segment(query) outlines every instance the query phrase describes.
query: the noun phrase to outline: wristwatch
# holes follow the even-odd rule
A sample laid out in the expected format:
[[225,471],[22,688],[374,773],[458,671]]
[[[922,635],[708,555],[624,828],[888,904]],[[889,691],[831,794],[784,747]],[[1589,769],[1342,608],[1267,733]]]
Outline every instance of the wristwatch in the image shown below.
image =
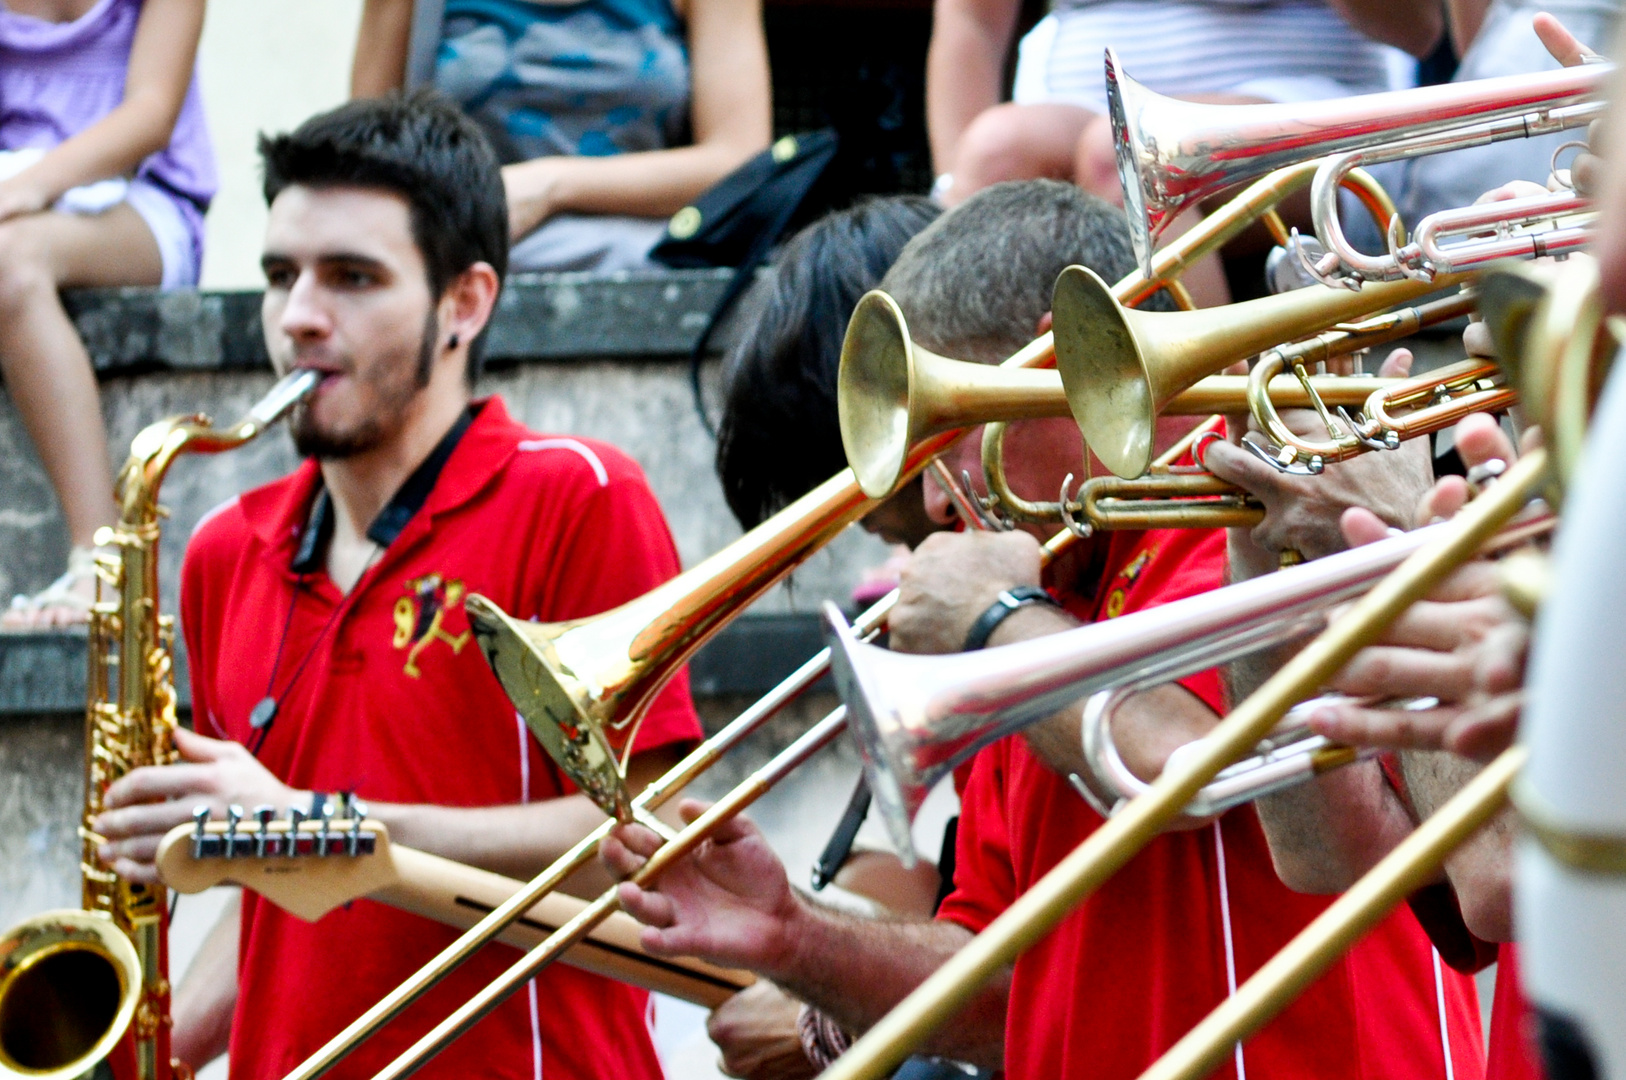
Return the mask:
[[963,651],[976,651],[985,647],[991,634],[1003,621],[1020,608],[1036,603],[1042,603],[1057,607],[1061,606],[1042,587],[1025,585],[1001,591],[991,605],[973,623],[967,635]]

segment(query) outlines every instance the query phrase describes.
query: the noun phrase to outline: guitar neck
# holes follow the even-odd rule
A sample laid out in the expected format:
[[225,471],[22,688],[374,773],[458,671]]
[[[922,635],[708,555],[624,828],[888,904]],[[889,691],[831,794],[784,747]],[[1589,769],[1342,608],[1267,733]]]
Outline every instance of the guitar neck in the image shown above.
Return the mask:
[[[623,912],[616,912],[593,930],[588,938],[563,954],[563,963],[712,1009],[756,980],[751,973],[718,967],[692,958],[670,959],[651,956],[639,945],[640,924]],[[522,882],[408,847],[393,844],[391,852],[398,880],[370,894],[369,898],[447,925],[467,929],[522,888]],[[499,940],[516,948],[531,949],[587,906],[587,901],[556,891],[545,896],[499,936]]]

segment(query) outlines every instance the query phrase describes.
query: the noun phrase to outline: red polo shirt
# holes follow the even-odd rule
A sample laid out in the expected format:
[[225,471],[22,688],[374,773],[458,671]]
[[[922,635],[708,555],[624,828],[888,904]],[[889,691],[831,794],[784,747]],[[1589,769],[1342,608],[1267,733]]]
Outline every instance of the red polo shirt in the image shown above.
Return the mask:
[[[1133,1080],[1328,905],[1329,898],[1294,894],[1278,880],[1254,809],[1242,806],[1209,827],[1161,835],[1015,963],[1007,1016],[1005,1069],[1010,1080]],[[1408,910],[1391,916],[1270,1025],[1242,1047],[1214,1076],[1380,1080],[1466,1080],[1483,1075],[1477,1002],[1472,980],[1436,963],[1430,943]],[[962,800],[954,889],[938,914],[977,933],[1101,825],[1101,818],[1017,736],[981,750]],[[1113,617],[1218,587],[1225,573],[1225,537],[1218,531],[1162,530],[1114,536],[1090,618]],[[1181,682],[1218,713],[1223,711],[1218,674],[1210,670]],[[1449,1031],[1449,1066],[1442,1045],[1442,1030]]]
[[[594,614],[639,596],[676,573],[679,560],[661,512],[637,465],[615,448],[588,439],[538,436],[511,420],[499,398],[483,402],[436,475],[415,475],[373,525],[391,539],[345,598],[321,568],[293,569],[320,495],[315,463],[230,502],[198,525],[183,565],[181,603],[198,731],[255,746],[249,712],[270,692],[280,703],[257,756],[280,779],[299,789],[357,792],[365,801],[481,807],[553,799],[572,790],[511,706],[470,635],[462,599],[477,590],[516,615],[552,621]],[[310,924],[246,892],[243,899],[237,1000],[230,1051],[232,1080],[277,1080],[455,939],[451,928],[363,899]],[[590,1080],[609,1075],[654,1080],[662,1075],[648,1031],[646,992],[556,964],[425,1067],[420,1076]],[[370,1077],[521,955],[515,949],[493,944],[345,1060],[333,1077]],[[640,750],[698,738],[700,732],[683,673],[659,696],[638,735]]]
[[1496,979],[1488,1044],[1487,1080],[1540,1080],[1544,1075],[1534,1029],[1534,1016],[1520,984],[1516,945],[1504,942],[1498,949]]

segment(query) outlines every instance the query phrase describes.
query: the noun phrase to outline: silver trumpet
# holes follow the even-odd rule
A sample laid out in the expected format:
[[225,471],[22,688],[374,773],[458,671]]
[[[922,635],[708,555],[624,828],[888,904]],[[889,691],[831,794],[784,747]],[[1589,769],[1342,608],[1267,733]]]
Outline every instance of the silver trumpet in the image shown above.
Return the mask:
[[[1344,153],[1323,163],[1310,186],[1315,233],[1325,252],[1312,260],[1301,245],[1293,245],[1309,275],[1324,284],[1358,289],[1362,282],[1407,279],[1432,281],[1437,274],[1471,270],[1502,259],[1528,259],[1569,253],[1587,246],[1593,237],[1592,201],[1570,190],[1438,211],[1420,220],[1408,244],[1399,215],[1392,216],[1387,229],[1387,253],[1378,256],[1361,252],[1348,241],[1341,227],[1338,194],[1343,178],[1357,167],[1409,157],[1480,145],[1493,140],[1482,135],[1507,121],[1467,126],[1457,131]],[[1590,115],[1599,106],[1595,103],[1554,111],[1555,120]],[[1441,243],[1448,237],[1469,237],[1454,243]]]
[[[1343,695],[1331,694],[1309,699],[1290,710],[1270,737],[1258,744],[1253,754],[1222,770],[1182,811],[1188,821],[1214,817],[1238,806],[1294,786],[1345,765],[1375,756],[1379,751],[1338,744],[1308,730],[1307,719],[1319,707],[1356,700]],[[1125,687],[1093,694],[1084,705],[1082,739],[1087,773],[1069,778],[1080,794],[1102,817],[1110,817],[1131,800],[1152,787],[1127,767],[1113,739],[1110,721],[1115,707],[1137,689]],[[1199,749],[1199,741],[1183,745],[1170,754],[1166,768]],[[1426,709],[1438,704],[1435,698],[1418,698],[1401,704],[1402,709]]]
[[[1112,50],[1106,50],[1107,93],[1126,207],[1137,256],[1147,266],[1156,236],[1177,214],[1228,188],[1283,167],[1346,151],[1372,149],[1391,142],[1474,128],[1472,145],[1532,136],[1584,125],[1602,112],[1598,98],[1613,67],[1601,64],[1308,103],[1244,105],[1217,105],[1186,102],[1152,92],[1128,76]],[[1448,147],[1414,148],[1400,157]]]
[[[974,653],[932,656],[904,654],[863,643],[833,604],[825,604],[835,680],[848,709],[849,726],[859,744],[874,802],[902,859],[914,858],[909,825],[932,785],[982,747],[1100,691],[1165,683],[1321,629],[1335,604],[1365,591],[1439,532],[1437,524],[1206,593],[1053,635]],[[1542,514],[1505,529],[1490,548],[1499,550],[1551,529],[1551,514]]]

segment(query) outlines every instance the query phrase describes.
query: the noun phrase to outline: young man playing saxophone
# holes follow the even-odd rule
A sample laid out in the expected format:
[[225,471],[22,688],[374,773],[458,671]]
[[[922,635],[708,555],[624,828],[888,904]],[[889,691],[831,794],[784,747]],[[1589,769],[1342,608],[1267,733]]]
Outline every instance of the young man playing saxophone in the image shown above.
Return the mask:
[[[541,437],[512,421],[500,399],[470,400],[484,330],[501,286],[507,251],[506,211],[498,166],[480,131],[443,99],[424,94],[349,104],[261,144],[270,212],[262,264],[268,279],[261,319],[276,368],[316,368],[325,378],[291,423],[305,463],[291,475],[228,502],[198,525],[183,566],[181,616],[189,653],[196,734],[179,734],[184,764],[135,772],[111,789],[98,829],[121,873],[150,879],[157,840],[201,805],[222,816],[230,805],[304,808],[353,791],[400,842],[518,878],[529,878],[603,820],[600,811],[572,790],[521,722],[472,641],[462,601],[478,591],[519,616],[553,620],[589,615],[638,596],[675,573],[678,559],[665,523],[637,465],[612,447],[585,439]],[[175,998],[175,1055],[198,1068],[229,1047],[233,1080],[280,1078],[452,940],[455,930],[363,899],[308,924],[249,893],[223,917]],[[540,977],[424,1070],[423,1076],[659,1077],[642,991],[562,966]],[[349,1058],[333,1076],[371,1076],[518,955],[499,945],[482,952]],[[700,731],[681,674],[656,702],[641,729],[630,772],[638,787],[662,771]]]
[[[1133,1078],[1323,908],[1324,901],[1294,895],[1278,881],[1252,807],[1159,838],[932,1036],[922,1050],[1004,1070],[1012,1077]],[[1081,769],[1079,712],[1075,707],[979,752],[963,793],[953,891],[934,920],[865,920],[834,912],[791,889],[777,860],[749,822],[736,820],[648,891],[624,884],[620,896],[627,910],[650,925],[642,941],[652,953],[699,955],[755,970],[810,1004],[807,1039],[826,1055],[877,1020],[1101,823],[1064,778]],[[1050,288],[1061,268],[1093,252],[1094,268],[1110,281],[1133,265],[1121,213],[1067,185],[1036,181],[993,186],[944,216],[912,241],[884,280],[922,346],[945,355],[995,362],[1028,342],[1049,306]],[[1223,582],[1225,538],[1212,530],[1103,534],[1051,569],[1060,604],[1033,598],[975,639],[1001,592],[1034,588],[1039,582],[1039,544],[1026,532],[937,534],[925,539],[906,568],[890,626],[894,648],[939,654],[1033,638],[1214,588]],[[1449,1053],[1460,1077],[1477,1073],[1477,1015],[1470,983],[1453,975],[1436,982],[1427,939],[1403,912],[1244,1048],[1219,1076],[1442,1076]],[[1135,723],[1115,732],[1120,749],[1158,770],[1170,749],[1212,727],[1221,704],[1217,674],[1210,672],[1133,696],[1118,715]],[[1066,473],[1081,473],[1078,428],[1069,419],[1014,425],[1006,459],[1018,495],[1052,499]],[[635,826],[619,830],[605,846],[605,858],[618,873],[631,872],[654,848],[654,835]],[[975,431],[949,454],[952,471],[978,470]],[[946,501],[928,484],[929,507],[946,519]]]

